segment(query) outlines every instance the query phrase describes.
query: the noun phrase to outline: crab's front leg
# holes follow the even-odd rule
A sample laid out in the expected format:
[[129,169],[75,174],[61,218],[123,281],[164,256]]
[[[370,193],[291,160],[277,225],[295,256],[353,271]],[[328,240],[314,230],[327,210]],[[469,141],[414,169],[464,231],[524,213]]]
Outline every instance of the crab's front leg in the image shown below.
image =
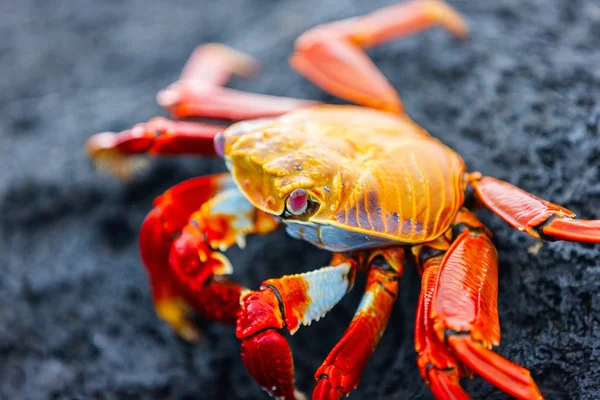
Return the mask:
[[334,400],[351,391],[358,383],[363,370],[384,331],[397,295],[398,281],[404,267],[404,252],[402,247],[380,251],[356,254],[351,259],[342,254],[335,254],[329,266],[308,273],[288,276],[263,282],[261,289],[242,295],[242,307],[237,325],[237,335],[242,341],[242,358],[249,372],[262,387],[274,397],[288,400],[305,398],[294,387],[294,368],[290,347],[280,332],[285,329],[293,334],[301,325],[308,325],[313,321],[319,319],[335,305],[352,286],[357,268],[368,268],[367,288],[355,316],[341,339],[317,371],[315,377],[319,382],[312,396],[313,400]]
[[149,274],[156,311],[179,335],[188,340],[197,340],[199,333],[189,317],[191,312],[208,319],[229,323],[235,323],[239,309],[239,297],[244,288],[224,277],[232,272],[232,267],[226,257],[217,250],[224,250],[236,243],[243,247],[246,235],[265,233],[274,230],[278,223],[269,215],[254,208],[237,189],[228,174],[218,174],[188,180],[172,188],[156,199],[154,208],[145,219],[140,234],[140,249],[143,262]]
[[249,373],[263,389],[274,397],[289,400],[306,398],[294,388],[294,366],[290,347],[285,338],[280,332],[285,329],[293,335],[301,325],[307,325],[325,315],[345,294],[352,287],[357,266],[354,261],[338,254],[332,261],[331,265],[306,273],[287,276],[277,279],[271,279],[263,282],[260,290],[246,292],[241,299],[241,309],[237,323],[236,335],[242,342],[242,359]]

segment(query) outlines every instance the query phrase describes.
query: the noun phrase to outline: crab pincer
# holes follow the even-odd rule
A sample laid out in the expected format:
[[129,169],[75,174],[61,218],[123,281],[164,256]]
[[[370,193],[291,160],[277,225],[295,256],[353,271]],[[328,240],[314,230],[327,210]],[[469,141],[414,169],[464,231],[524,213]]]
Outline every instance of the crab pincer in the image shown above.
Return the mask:
[[217,174],[210,176],[191,179],[173,187],[155,200],[154,207],[143,223],[139,240],[142,259],[149,274],[157,314],[167,322],[186,340],[195,341],[199,338],[199,333],[191,319],[194,315],[227,323],[235,323],[239,309],[239,298],[244,288],[226,278],[232,271],[231,262],[220,252],[235,244],[245,247],[245,235],[271,231],[278,225],[271,217],[253,208],[237,190],[228,174]]

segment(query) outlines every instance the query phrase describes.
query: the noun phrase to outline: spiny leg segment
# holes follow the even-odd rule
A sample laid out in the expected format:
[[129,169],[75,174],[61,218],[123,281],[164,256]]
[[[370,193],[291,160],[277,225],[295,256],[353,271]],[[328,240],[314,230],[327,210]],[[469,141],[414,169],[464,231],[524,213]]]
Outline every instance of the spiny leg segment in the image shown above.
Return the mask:
[[366,15],[325,24],[313,28],[305,33],[296,41],[295,52],[290,60],[291,66],[302,75],[326,91],[344,99],[366,106],[395,113],[403,113],[403,107],[396,91],[363,50],[398,38],[436,26],[441,26],[458,38],[465,38],[468,34],[467,24],[457,11],[441,0],[412,0],[386,7]]
[[237,324],[236,335],[242,342],[241,352],[243,361],[249,373],[262,388],[274,397],[288,400],[305,398],[294,386],[294,366],[290,346],[280,332],[284,328],[292,334],[296,332],[301,325],[309,325],[312,321],[320,319],[342,298],[353,285],[356,268],[353,261],[339,256],[334,258],[329,266],[306,273],[287,276],[277,279],[271,279],[263,282],[259,290],[244,293],[240,301],[242,305]]

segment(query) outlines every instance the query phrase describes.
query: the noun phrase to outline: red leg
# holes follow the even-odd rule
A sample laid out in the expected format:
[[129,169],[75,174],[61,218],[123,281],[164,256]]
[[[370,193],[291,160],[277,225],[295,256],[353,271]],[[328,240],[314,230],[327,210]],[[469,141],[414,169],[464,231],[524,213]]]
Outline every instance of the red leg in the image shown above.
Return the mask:
[[116,134],[111,132],[105,132],[92,136],[86,144],[86,150],[89,156],[99,168],[122,180],[127,180],[133,177],[137,171],[147,165],[147,158],[135,155],[216,155],[213,142],[215,136],[227,127],[196,122],[180,121],[174,121],[161,117],[156,117],[145,123],[140,123],[129,129]]
[[470,398],[460,385],[459,380],[465,372],[452,353],[443,342],[439,341],[433,328],[433,322],[430,317],[432,306],[432,302],[436,289],[436,279],[445,253],[449,246],[441,240],[437,243],[420,246],[416,252],[422,273],[422,287],[417,309],[415,328],[415,348],[418,354],[417,364],[423,378],[430,387],[435,397],[440,400],[445,399],[465,400]]
[[398,281],[403,271],[405,259],[403,248],[386,250],[372,253],[368,262],[369,269],[365,294],[351,323],[341,339],[315,373],[315,378],[318,382],[312,396],[313,400],[338,400],[344,395],[348,395],[352,389],[357,387],[364,368],[366,364],[380,340],[388,321],[394,303],[397,297]]
[[208,44],[200,46],[195,50],[182,72],[180,80],[158,93],[157,100],[159,104],[169,110],[174,117],[200,117],[242,120],[280,115],[301,107],[317,103],[312,101],[244,92],[230,89],[223,87],[227,82],[232,74],[247,76],[258,70],[258,64],[250,57],[221,44]]
[[[227,82],[232,74],[247,76],[259,68],[253,59],[226,46],[217,44],[208,44],[197,47],[181,73],[181,79],[158,93],[156,100],[176,117],[200,117],[239,120],[267,117],[280,115],[298,108],[316,104],[312,101],[242,92],[223,87]],[[162,155],[216,155],[212,141],[218,133],[224,130],[226,126],[187,121],[174,121],[158,117],[117,134],[106,132],[91,136],[86,145],[86,150],[91,159],[102,169],[122,180],[127,180],[133,177],[137,171],[148,165],[146,158],[134,156],[139,154]]]
[[249,373],[262,388],[274,397],[288,400],[295,399],[304,399],[303,395],[294,388],[294,366],[290,348],[284,336],[279,332],[284,328],[293,334],[302,325],[309,325],[312,321],[319,320],[342,298],[352,285],[354,279],[355,269],[353,262],[339,255],[333,259],[332,266],[301,274],[264,281],[259,291],[250,291],[242,295],[241,302],[242,306],[237,323],[236,335],[242,342],[241,352],[243,361]]
[[478,173],[474,173],[467,178],[472,186],[478,200],[512,226],[537,238],[548,240],[561,240],[600,243],[600,220],[574,220],[575,214],[565,208],[534,196],[511,184],[491,177],[483,177]]
[[204,318],[233,323],[239,310],[239,297],[243,288],[221,276],[231,272],[231,266],[225,256],[213,249],[225,249],[249,233],[263,233],[273,229],[276,225],[272,217],[252,208],[234,186],[228,174],[219,174],[188,180],[174,187],[155,200],[155,207],[145,219],[140,234],[140,249],[142,260],[149,274],[156,311],[179,335],[188,340],[198,340],[199,333],[189,317],[191,310]]
[[395,90],[362,49],[370,47],[438,25],[442,26],[455,36],[461,38],[468,34],[468,29],[464,20],[457,12],[441,0],[413,0],[387,7],[363,16],[321,25],[308,31],[297,40],[295,52],[290,61],[294,69],[325,90],[337,96],[356,103],[396,113],[403,112],[402,104]]
[[472,371],[478,374],[505,392],[519,399],[542,399],[541,395],[528,370],[509,361],[488,349],[499,344],[500,334],[497,306],[497,254],[486,229],[470,212],[463,210],[455,223],[455,227],[462,230],[445,254],[442,260],[432,258],[425,270],[417,323],[420,327],[416,337],[416,346],[419,353],[419,366],[438,398],[468,398],[459,386],[458,379]]

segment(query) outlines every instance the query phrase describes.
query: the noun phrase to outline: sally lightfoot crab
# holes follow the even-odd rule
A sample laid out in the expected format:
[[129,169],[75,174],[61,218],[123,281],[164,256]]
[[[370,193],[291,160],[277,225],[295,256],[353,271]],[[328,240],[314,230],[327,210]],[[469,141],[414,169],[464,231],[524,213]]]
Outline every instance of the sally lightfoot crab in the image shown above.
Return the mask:
[[[365,16],[321,25],[299,37],[290,65],[324,90],[361,106],[332,106],[310,101],[240,92],[224,87],[231,74],[248,75],[257,69],[254,60],[223,45],[211,44],[198,47],[183,71],[180,80],[159,93],[158,101],[176,117],[198,117],[243,120],[228,127],[196,122],[156,118],[118,134],[102,133],[91,138],[86,147],[92,159],[120,178],[129,178],[141,163],[136,156],[178,154],[218,155],[224,159],[229,173],[195,178],[176,185],[155,200],[154,208],[145,219],[140,234],[141,257],[148,271],[157,312],[183,339],[196,340],[199,332],[189,316],[189,310],[206,319],[235,324],[243,362],[257,383],[273,396],[283,399],[305,398],[294,386],[294,369],[291,351],[282,331],[294,332],[325,315],[352,287],[356,272],[365,272],[368,278],[362,301],[346,332],[316,372],[312,399],[337,399],[354,389],[385,328],[396,298],[407,253],[415,257],[422,279],[414,336],[420,372],[437,399],[467,399],[458,379],[477,374],[517,399],[543,398],[528,370],[507,360],[490,350],[501,340],[497,307],[497,255],[489,231],[469,209],[484,205],[514,227],[540,239],[600,242],[600,221],[577,220],[569,210],[536,197],[506,182],[467,171],[461,157],[429,134],[406,115],[396,92],[362,49],[434,26],[441,26],[459,39],[467,36],[467,26],[459,14],[442,1],[423,0],[399,3]],[[222,252],[236,243],[243,248],[247,235],[269,233],[282,224],[291,235],[334,253],[329,265],[306,273],[265,280],[258,290],[248,289],[226,277],[233,268]]]

